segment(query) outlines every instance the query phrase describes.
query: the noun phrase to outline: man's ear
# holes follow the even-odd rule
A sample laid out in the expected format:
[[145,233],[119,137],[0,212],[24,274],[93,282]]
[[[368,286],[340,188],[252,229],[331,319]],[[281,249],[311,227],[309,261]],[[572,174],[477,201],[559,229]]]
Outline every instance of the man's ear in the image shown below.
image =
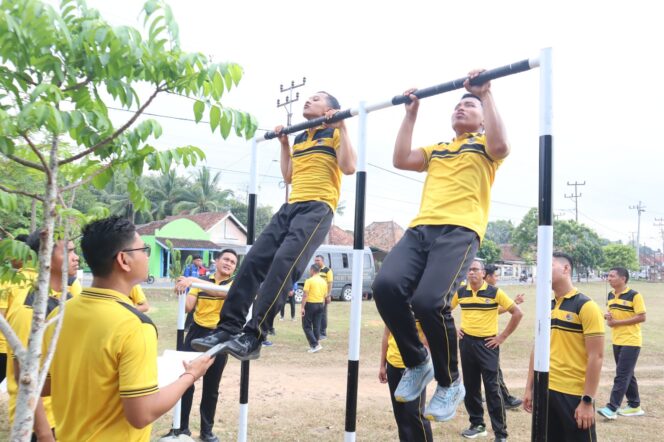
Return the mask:
[[121,269],[126,272],[129,272],[131,269],[130,265],[127,262],[126,258],[126,254],[122,252],[119,252],[116,256],[115,258],[116,262],[120,268]]

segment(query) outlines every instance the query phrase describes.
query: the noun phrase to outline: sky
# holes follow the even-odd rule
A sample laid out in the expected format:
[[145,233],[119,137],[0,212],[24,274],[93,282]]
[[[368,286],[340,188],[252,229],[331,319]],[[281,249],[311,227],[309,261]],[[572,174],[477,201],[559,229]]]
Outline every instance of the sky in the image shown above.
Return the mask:
[[[293,123],[300,122],[305,98],[322,89],[338,97],[343,109],[357,106],[360,101],[381,102],[411,87],[427,87],[465,76],[473,68],[493,68],[539,55],[540,48],[553,47],[553,78],[554,212],[559,219],[575,218],[572,182],[579,182],[578,219],[607,239],[626,242],[637,234],[637,204],[642,203],[640,243],[662,250],[662,232],[653,224],[664,217],[664,147],[655,134],[662,123],[664,95],[657,78],[662,69],[664,30],[653,2],[577,1],[494,1],[454,2],[394,1],[370,2],[339,0],[332,2],[291,1],[169,1],[180,28],[181,45],[184,50],[203,52],[216,62],[231,61],[241,64],[245,74],[238,88],[225,95],[222,104],[255,114],[263,131],[286,123],[286,109],[276,107],[278,98],[283,103],[288,94],[280,92],[280,85],[300,84],[305,76],[307,84],[297,89],[301,98],[292,105]],[[492,81],[492,91],[507,130],[512,152],[498,171],[492,194],[490,220],[508,219],[517,225],[529,208],[538,205],[539,73],[538,69]],[[404,111],[398,106],[369,114],[367,130],[367,178],[366,223],[392,220],[405,227],[417,213],[424,174],[399,171],[392,166],[392,148]],[[248,190],[250,143],[232,135],[225,141],[207,125],[155,116],[164,128],[164,135],[153,144],[163,149],[192,143],[206,151],[207,165],[222,170],[221,185],[243,198]],[[463,92],[457,91],[422,100],[413,139],[414,147],[450,140],[454,135],[450,125],[451,111]],[[278,141],[260,143],[258,202],[277,209],[284,199],[278,160]],[[110,23],[142,27],[141,2],[126,0],[88,0]],[[157,99],[147,112],[185,119],[193,118],[192,101],[168,95]],[[334,222],[342,228],[352,229],[355,203],[355,179],[349,175],[343,178],[341,200],[347,209]],[[352,140],[357,145],[357,120],[346,121]],[[113,110],[113,120],[122,123],[129,114]]]

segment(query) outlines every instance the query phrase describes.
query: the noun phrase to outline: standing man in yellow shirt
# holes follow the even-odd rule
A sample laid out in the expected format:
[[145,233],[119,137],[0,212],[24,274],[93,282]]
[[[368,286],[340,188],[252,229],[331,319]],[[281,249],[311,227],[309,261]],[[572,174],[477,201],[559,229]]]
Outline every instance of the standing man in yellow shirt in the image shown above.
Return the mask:
[[[451,420],[465,393],[458,371],[456,329],[450,310],[450,301],[473,259],[486,230],[490,203],[491,189],[497,170],[510,152],[505,129],[493,98],[489,82],[472,87],[469,80],[481,74],[480,70],[471,72],[464,85],[469,93],[464,95],[455,107],[451,121],[456,136],[453,141],[416,149],[412,149],[412,138],[419,106],[414,88],[405,92],[411,101],[405,105],[406,113],[395,142],[393,161],[395,168],[427,173],[419,212],[400,241],[387,256],[373,286],[374,297],[379,313],[395,338],[407,368],[395,393],[396,400],[408,402],[418,397],[426,385],[435,377],[438,386],[425,411],[426,416],[437,421]],[[419,340],[414,319],[419,320],[430,347],[430,354]]]
[[[424,410],[426,399],[426,387],[418,398],[407,403],[397,402],[394,397],[394,392],[403,374],[405,367],[395,340],[387,327],[385,327],[381,347],[381,355],[379,373],[379,382],[388,384],[394,417],[396,422],[400,442],[427,442],[433,440],[430,422],[424,416]],[[418,323],[418,329],[421,339],[426,340]]]
[[313,264],[310,268],[310,277],[306,281],[303,289],[304,293],[301,304],[301,314],[303,318],[303,329],[310,346],[308,352],[313,353],[320,351],[322,347],[320,344],[320,327],[324,306],[325,298],[327,294],[327,283],[319,276],[320,268],[317,264]]
[[[184,341],[184,351],[196,351],[190,346],[193,339],[209,336],[214,333],[219,319],[219,314],[227,296],[227,292],[207,292],[194,287],[187,292],[186,305],[187,313],[194,311],[192,323]],[[201,424],[200,429],[200,440],[204,442],[219,442],[218,438],[213,432],[214,420],[219,392],[219,385],[228,357],[228,355],[216,355],[215,361],[203,377],[203,387],[200,405]],[[201,278],[196,276],[179,278],[175,287],[176,292],[183,292],[195,282],[201,282],[230,287],[233,282],[233,277],[237,264],[237,253],[231,249],[224,249],[215,256],[215,274]],[[191,436],[189,425],[189,417],[192,405],[195,388],[193,384],[182,397],[180,429],[175,430],[175,435],[183,434]]]
[[[587,296],[579,292],[572,282],[573,259],[565,253],[554,252],[552,263],[552,287],[555,296],[551,304],[551,325],[547,441],[581,442],[596,442],[594,397],[597,393],[603,359],[604,339],[604,322],[599,306]],[[534,365],[534,353],[531,353],[528,377],[524,397],[524,409],[531,413],[533,406]]]
[[[508,437],[504,401],[498,380],[500,346],[516,329],[522,317],[522,312],[503,290],[484,282],[484,270],[482,261],[474,260],[468,271],[467,278],[468,284],[457,291],[451,302],[451,308],[461,307],[461,327],[460,351],[464,385],[466,392],[464,400],[469,415],[470,427],[461,433],[462,437],[473,438],[487,435],[482,404],[481,387],[483,381],[486,397],[487,406],[496,441],[505,441]],[[511,314],[510,320],[502,332],[498,334],[498,325],[499,307]]]
[[328,311],[328,306],[331,302],[331,294],[333,283],[333,272],[330,268],[325,265],[324,257],[321,255],[317,255],[314,260],[314,263],[318,265],[320,269],[319,275],[326,281],[328,289],[325,299],[323,313],[321,321],[321,326],[320,339],[323,340],[327,339]]
[[[55,415],[57,439],[62,442],[92,440],[125,442],[130,441],[149,442],[152,422],[171,409],[190,386],[203,375],[214,360],[204,355],[189,363],[183,362],[185,370],[179,379],[159,390],[157,375],[157,330],[150,318],[135,309],[128,297],[132,287],[146,279],[150,249],[137,233],[134,224],[120,217],[111,217],[90,223],[83,230],[81,246],[85,260],[93,274],[92,286],[83,290],[81,295],[68,301],[57,346],[50,369],[50,381],[44,389],[50,390]],[[45,332],[44,348],[51,342],[55,326],[53,323]],[[58,314],[57,307],[48,318]]]
[[[608,274],[608,281],[613,290],[608,294],[608,312],[604,315],[608,325],[612,330],[612,336],[613,352],[616,365],[616,374],[609,401],[606,406],[597,410],[600,415],[610,420],[615,420],[617,415],[626,416],[639,416],[645,414],[641,407],[637,381],[634,372],[642,344],[641,325],[646,319],[646,311],[642,294],[628,287],[629,273],[627,269],[622,267],[613,267]],[[627,407],[619,408],[625,396],[627,397]]]
[[[259,357],[262,342],[266,337],[268,327],[285,301],[284,296],[292,283],[300,278],[312,256],[327,234],[339,199],[342,173],[348,175],[355,173],[357,159],[344,120],[309,129],[296,136],[292,150],[287,135],[279,135],[281,147],[281,171],[285,182],[292,185],[289,202],[283,205],[273,217],[244,258],[220,315],[218,333],[205,338],[193,340],[191,345],[201,352],[220,344],[224,344],[224,351],[241,360],[255,359]],[[308,120],[324,117],[331,118],[340,108],[339,102],[329,93],[321,91],[308,98],[304,105],[303,116]],[[247,322],[246,316],[253,303],[252,318]],[[280,125],[274,131],[280,134],[282,129]],[[321,193],[321,187],[327,190]]]

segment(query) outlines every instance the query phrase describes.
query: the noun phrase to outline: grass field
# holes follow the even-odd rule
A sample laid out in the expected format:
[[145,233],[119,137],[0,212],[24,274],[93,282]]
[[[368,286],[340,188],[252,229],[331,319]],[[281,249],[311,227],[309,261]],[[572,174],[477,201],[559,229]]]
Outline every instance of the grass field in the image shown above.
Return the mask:
[[[335,302],[330,305],[329,339],[323,342],[324,349],[315,355],[306,353],[307,344],[299,321],[275,321],[277,335],[273,338],[274,346],[262,350],[261,358],[251,364],[249,411],[249,441],[338,441],[343,439],[346,393],[346,380],[350,303]],[[664,366],[664,346],[656,341],[664,334],[664,284],[636,283],[630,286],[644,293],[648,320],[643,326],[644,344],[636,370],[645,416],[606,422],[600,419],[597,426],[599,441],[654,441],[663,439],[664,423]],[[377,377],[383,325],[372,301],[363,302],[357,436],[358,441],[386,441],[397,440],[396,426],[392,415],[387,386],[379,383]],[[507,384],[514,395],[522,396],[533,335],[535,286],[526,285],[502,287],[512,296],[521,292],[526,293],[526,302],[522,305],[525,315],[520,327],[501,348],[501,363]],[[215,433],[224,441],[236,440],[237,428],[239,388],[239,362],[231,358],[223,376],[215,426]],[[158,325],[160,352],[175,345],[176,299],[167,292],[147,290],[147,294],[153,307],[149,314]],[[433,425],[434,439],[439,440],[463,440],[459,433],[468,426],[467,414],[462,404],[454,421]],[[512,441],[530,441],[530,415],[521,410],[508,412],[508,430]],[[615,369],[608,334],[603,369],[597,404],[603,405],[609,397]],[[604,282],[579,285],[580,290],[589,295],[604,308],[606,289]],[[153,441],[168,431],[171,417],[167,415],[158,420],[153,427]],[[6,396],[0,399],[1,440],[7,440]],[[194,400],[191,421],[192,432],[198,436],[198,399]],[[509,318],[503,316],[501,328]],[[429,396],[434,388],[432,384],[428,390]]]

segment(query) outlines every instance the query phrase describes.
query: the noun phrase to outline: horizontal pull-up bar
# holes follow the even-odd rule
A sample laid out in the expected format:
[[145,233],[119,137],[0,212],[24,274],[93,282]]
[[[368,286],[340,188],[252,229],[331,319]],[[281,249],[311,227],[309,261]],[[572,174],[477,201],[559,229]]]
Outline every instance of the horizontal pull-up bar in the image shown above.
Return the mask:
[[[485,71],[471,81],[471,85],[478,85],[486,82],[495,79],[526,71],[539,66],[539,58],[528,59],[493,69]],[[359,108],[351,108],[337,112],[334,116],[329,119],[321,117],[283,128],[281,133],[288,134],[302,131],[310,128],[319,126],[324,123],[330,123],[340,121],[357,115],[359,112]],[[459,79],[422,89],[417,90],[412,94],[420,98],[425,98],[462,88],[465,81],[468,77],[464,77]],[[409,98],[403,94],[398,95],[387,101],[365,106],[366,113],[405,103],[410,102]],[[259,142],[275,138],[279,135],[273,131],[269,131],[262,136],[258,136],[255,141]]]
[[216,292],[222,292],[227,293],[229,290],[229,286],[223,286],[210,284],[200,283],[192,283],[191,286],[193,288],[209,291]]

